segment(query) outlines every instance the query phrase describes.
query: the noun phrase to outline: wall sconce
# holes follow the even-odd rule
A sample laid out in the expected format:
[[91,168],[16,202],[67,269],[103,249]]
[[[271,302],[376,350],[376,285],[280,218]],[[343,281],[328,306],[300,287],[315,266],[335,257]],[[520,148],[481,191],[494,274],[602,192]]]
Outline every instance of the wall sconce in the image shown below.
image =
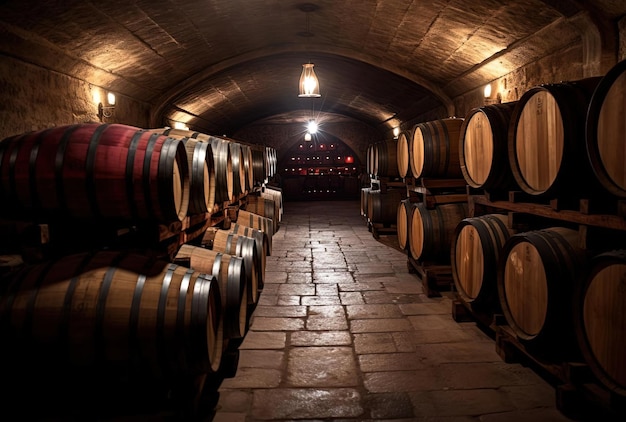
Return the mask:
[[116,97],[114,93],[108,91],[107,96],[107,102],[105,106],[102,102],[98,102],[98,116],[101,122],[105,118],[109,118],[113,116],[114,111],[116,102]]
[[398,127],[394,127],[393,129],[393,133],[394,139],[397,139],[399,136],[400,132],[400,128]]
[[497,93],[495,98],[494,99],[492,95],[493,93],[491,82],[484,87],[484,88],[483,92],[485,105],[493,104],[497,104],[501,103],[501,94]]
[[491,97],[492,89],[491,84],[487,84],[484,88],[484,96],[485,98],[489,98]]

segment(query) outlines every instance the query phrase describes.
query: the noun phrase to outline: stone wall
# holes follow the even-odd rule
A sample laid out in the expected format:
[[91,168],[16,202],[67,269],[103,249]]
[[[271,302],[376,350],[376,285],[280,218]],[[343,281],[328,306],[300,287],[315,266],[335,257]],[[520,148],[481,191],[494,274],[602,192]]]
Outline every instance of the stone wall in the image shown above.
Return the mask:
[[[102,99],[106,97],[106,91],[77,78],[38,67],[7,56],[0,56],[0,139],[13,135],[63,125],[99,121],[97,103],[94,102],[94,93],[98,93]],[[147,127],[149,120],[149,106],[118,94],[114,115],[104,121],[112,123],[121,123],[141,127]]]

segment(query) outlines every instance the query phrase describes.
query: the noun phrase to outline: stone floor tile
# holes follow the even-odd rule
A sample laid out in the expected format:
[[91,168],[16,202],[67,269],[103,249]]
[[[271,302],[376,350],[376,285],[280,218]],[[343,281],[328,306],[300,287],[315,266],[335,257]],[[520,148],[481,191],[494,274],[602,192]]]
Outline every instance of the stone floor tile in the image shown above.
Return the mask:
[[496,352],[494,344],[487,342],[473,342],[469,343],[441,343],[422,345],[417,345],[415,352],[419,355],[424,358],[431,364],[469,362],[501,362],[502,360]]
[[257,306],[254,311],[255,317],[302,317],[306,316],[307,312],[306,306],[300,306]]
[[470,415],[475,416],[515,410],[515,407],[504,393],[493,389],[481,389],[477,390],[456,390],[415,392],[409,393],[413,404],[416,417],[423,416],[439,417],[444,416],[457,416]]
[[414,353],[379,353],[375,354],[358,355],[358,358],[360,367],[363,372],[399,371],[408,371],[417,369],[421,369],[426,367],[419,356]]
[[[539,383],[528,385],[504,386],[499,389],[506,394],[517,409],[531,409],[541,407],[550,407],[555,405],[556,401],[556,393],[554,388],[544,382],[537,382]],[[530,369],[524,368],[530,373]]]
[[365,333],[361,334],[354,334],[354,342],[355,352],[360,355],[362,354],[381,353],[389,353],[398,351],[394,343],[393,337],[391,333]]
[[313,283],[329,283],[333,284],[344,283],[353,283],[354,281],[352,274],[348,272],[324,272],[316,271],[313,276]]
[[272,295],[268,293],[262,292],[257,303],[257,306],[270,306],[277,305],[279,301],[279,296],[275,294]]
[[394,333],[394,341],[401,351],[415,351],[417,346],[426,344],[466,342],[470,341],[477,342],[491,342],[492,346],[494,341],[486,337],[479,337],[476,333],[469,330],[461,329],[456,330],[445,330],[441,331],[433,330],[427,330],[407,332],[402,332]]
[[356,272],[360,274],[393,274],[393,269],[390,263],[377,263],[373,264],[369,263],[356,263]]
[[253,316],[251,326],[251,330],[258,331],[290,331],[299,330],[304,328],[304,320],[296,318],[282,318],[260,317]]
[[315,287],[317,296],[337,296],[339,292],[338,291],[338,285],[336,284],[316,284]]
[[361,292],[340,292],[339,294],[342,306],[343,305],[354,305],[365,304],[363,297]]
[[364,410],[361,404],[361,397],[357,389],[349,388],[329,388],[288,389],[254,390],[252,413],[255,419],[261,420],[284,419],[302,419],[317,420],[333,418],[355,418],[361,416]]
[[225,389],[220,392],[219,403],[217,408],[219,412],[217,413],[225,412],[229,412],[232,414],[237,414],[240,412],[249,412],[252,404],[252,393],[246,390],[236,389],[231,390]]
[[413,417],[413,407],[409,396],[404,393],[383,393],[379,394],[368,394],[364,400],[366,408],[369,408],[371,417],[375,419],[383,419],[387,418],[392,419],[405,418],[409,418]]
[[274,388],[278,387],[281,381],[281,371],[274,369],[256,368],[238,367],[235,377],[226,379],[221,383],[221,388],[228,389],[266,388]]
[[282,306],[294,306],[301,305],[301,297],[299,296],[278,296],[275,305]]
[[281,369],[284,354],[284,350],[240,350],[240,354],[238,367],[262,368],[271,369]]
[[566,417],[553,407],[551,408],[542,408],[527,410],[519,410],[508,412],[485,415],[481,417],[481,422],[526,422],[530,421],[543,422],[564,422],[572,420]]
[[313,276],[312,272],[303,272],[297,271],[299,272],[288,272],[287,282],[290,283],[295,283],[299,284],[312,283],[313,277]]
[[221,411],[215,415],[211,422],[246,422],[247,413],[240,413]]
[[285,271],[276,271],[268,269],[267,262],[266,263],[264,283],[277,284],[285,283],[288,277],[289,272]]
[[379,304],[371,305],[367,304],[365,305],[347,305],[346,307],[349,319],[388,319],[401,317],[402,315],[397,305],[393,304]]
[[384,290],[384,286],[378,282],[361,282],[357,281],[356,283],[340,283],[339,288],[340,292],[362,292],[372,290]]
[[322,305],[318,306],[308,306],[308,313],[309,317],[318,316],[328,317],[330,318],[345,317],[345,311],[343,306],[337,305]]
[[313,331],[300,331],[291,333],[290,338],[290,344],[293,346],[345,346],[353,344],[349,331],[329,331],[325,332]]
[[354,354],[351,347],[295,347],[288,352],[288,356],[286,380],[287,384],[294,387],[351,387],[359,384]]
[[412,325],[407,319],[401,318],[394,319],[372,319],[350,320],[350,331],[353,333],[362,333],[385,332],[408,331],[412,330]]
[[298,284],[300,283],[294,284],[289,283],[287,284],[283,284],[279,286],[278,293],[280,295],[301,295],[299,296],[308,295],[315,295],[315,286],[308,284]]
[[321,296],[315,295],[317,296],[302,296],[302,304],[305,305],[315,306],[328,305],[340,305],[341,303],[340,299],[337,294],[337,296]]
[[335,331],[348,330],[348,323],[346,317],[329,317],[322,315],[316,316],[309,316],[306,321],[306,330]]
[[376,393],[405,392],[424,391],[440,390],[445,388],[445,382],[441,375],[436,368],[422,368],[424,369],[412,370],[373,372],[364,374],[364,386],[369,392]]
[[239,349],[284,349],[286,344],[286,334],[281,332],[265,332],[249,331],[246,335],[244,341],[239,347]]
[[452,319],[451,314],[445,315],[429,315],[409,316],[408,318],[416,330],[450,330],[459,329],[459,324]]
[[447,315],[451,315],[451,308],[443,306],[441,303],[403,303],[398,305],[403,315],[432,315],[436,314]]

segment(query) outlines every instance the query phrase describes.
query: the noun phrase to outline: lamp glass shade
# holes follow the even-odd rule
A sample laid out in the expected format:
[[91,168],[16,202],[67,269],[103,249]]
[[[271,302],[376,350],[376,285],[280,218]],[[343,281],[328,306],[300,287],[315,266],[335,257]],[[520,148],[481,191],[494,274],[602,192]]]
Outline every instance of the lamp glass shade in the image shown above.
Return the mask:
[[319,86],[319,82],[313,68],[314,64],[309,63],[307,64],[303,64],[302,72],[299,83],[299,97],[320,97]]

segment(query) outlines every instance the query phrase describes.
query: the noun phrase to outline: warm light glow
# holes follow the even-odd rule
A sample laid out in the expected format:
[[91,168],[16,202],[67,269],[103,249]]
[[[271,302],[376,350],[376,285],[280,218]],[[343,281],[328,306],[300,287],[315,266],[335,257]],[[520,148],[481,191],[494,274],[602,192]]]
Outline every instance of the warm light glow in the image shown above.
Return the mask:
[[93,92],[92,90],[92,97],[94,104],[98,104],[101,103],[101,98],[100,93],[98,90],[94,90]]
[[484,88],[484,96],[485,98],[489,98],[491,97],[492,89],[491,84],[487,84]]
[[108,105],[113,106],[115,105],[116,101],[116,97],[114,93],[108,91],[107,96]]
[[[354,161],[354,157],[352,156],[346,156],[345,161],[345,163],[353,163]],[[346,170],[348,170],[347,167]]]
[[314,65],[310,63],[306,64],[303,64],[302,72],[299,83],[299,97],[320,97],[319,86],[319,82],[315,73],[313,69]]
[[305,135],[304,140],[307,141],[311,141],[312,139],[312,138],[311,134],[307,132]]
[[308,131],[310,134],[314,134],[316,133],[318,129],[318,125],[317,124],[314,120],[310,120],[308,123],[307,127]]
[[189,130],[189,128],[185,123],[181,122],[174,122],[174,129],[187,130]]
[[398,137],[400,132],[400,128],[399,127],[395,127],[393,130],[394,139]]

